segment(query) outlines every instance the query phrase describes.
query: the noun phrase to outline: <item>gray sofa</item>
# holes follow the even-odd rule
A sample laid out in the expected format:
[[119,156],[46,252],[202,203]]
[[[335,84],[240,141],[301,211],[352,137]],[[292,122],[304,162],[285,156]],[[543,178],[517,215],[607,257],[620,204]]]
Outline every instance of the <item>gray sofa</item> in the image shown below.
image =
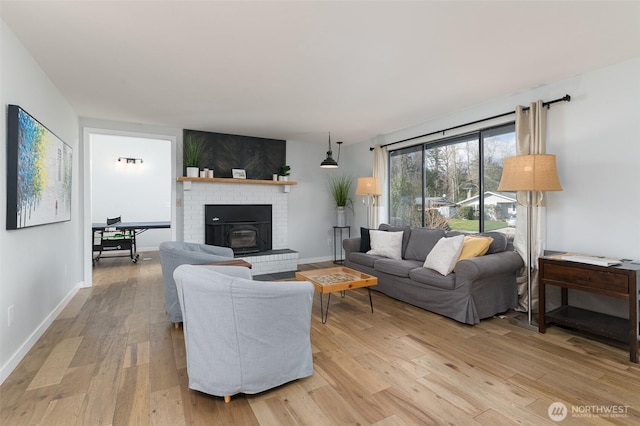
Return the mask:
[[490,317],[516,307],[517,303],[516,275],[524,265],[522,258],[513,250],[513,246],[504,234],[497,232],[490,232],[474,235],[491,236],[493,240],[486,254],[482,256],[461,260],[456,264],[455,271],[445,276],[431,269],[423,267],[426,257],[440,238],[449,237],[462,234],[460,232],[437,229],[401,227],[392,227],[383,223],[378,229],[389,231],[404,231],[402,246],[402,259],[393,259],[380,256],[367,254],[361,250],[362,237],[346,239],[342,242],[345,253],[344,266],[378,277],[378,285],[371,288],[391,297],[467,324],[477,324],[481,319]]

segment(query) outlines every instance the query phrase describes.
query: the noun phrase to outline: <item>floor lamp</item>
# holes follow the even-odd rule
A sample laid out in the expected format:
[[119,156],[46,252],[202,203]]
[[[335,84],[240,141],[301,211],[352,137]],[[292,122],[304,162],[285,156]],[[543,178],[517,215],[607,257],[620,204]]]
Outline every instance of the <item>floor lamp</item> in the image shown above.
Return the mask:
[[[562,190],[557,174],[556,159],[555,155],[545,154],[531,154],[504,158],[502,177],[497,191],[527,191],[527,197],[526,204],[521,204],[516,195],[517,202],[527,208],[527,226],[526,245],[527,273],[528,325],[532,326],[532,274],[533,262],[538,260],[533,258],[531,217],[532,207],[539,205],[542,201],[544,191],[558,191]],[[536,204],[532,205],[532,192],[539,192],[540,196]]]
[[375,196],[381,196],[380,183],[377,177],[359,177],[357,181],[357,185],[355,194],[365,196],[363,202],[367,207],[367,228],[371,228],[372,216],[372,208],[375,203]]

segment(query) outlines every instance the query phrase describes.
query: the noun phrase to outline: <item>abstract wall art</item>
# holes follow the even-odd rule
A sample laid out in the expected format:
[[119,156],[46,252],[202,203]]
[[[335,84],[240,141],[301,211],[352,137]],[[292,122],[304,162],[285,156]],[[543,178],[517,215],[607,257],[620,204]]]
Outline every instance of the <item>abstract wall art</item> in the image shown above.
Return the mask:
[[8,105],[7,136],[7,218],[6,229],[11,230],[58,222],[71,220],[72,167],[73,153],[70,147],[23,109],[15,105]]

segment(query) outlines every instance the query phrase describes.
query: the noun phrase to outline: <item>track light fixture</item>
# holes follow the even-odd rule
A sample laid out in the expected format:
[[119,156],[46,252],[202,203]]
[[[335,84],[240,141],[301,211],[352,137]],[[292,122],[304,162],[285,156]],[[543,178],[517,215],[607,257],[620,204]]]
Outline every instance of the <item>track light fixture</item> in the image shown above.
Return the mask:
[[143,159],[139,158],[121,157],[119,157],[118,160],[120,162],[124,162],[127,164],[141,164],[143,163]]

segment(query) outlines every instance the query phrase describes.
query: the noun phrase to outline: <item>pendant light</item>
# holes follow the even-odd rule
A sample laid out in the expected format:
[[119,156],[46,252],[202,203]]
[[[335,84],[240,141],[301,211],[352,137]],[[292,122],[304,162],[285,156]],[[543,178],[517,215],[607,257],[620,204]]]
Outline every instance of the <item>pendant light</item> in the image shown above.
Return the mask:
[[[328,146],[329,148],[327,152],[327,158],[321,162],[320,168],[338,168],[338,162],[332,158],[332,153],[331,142],[330,131],[329,133],[328,142]],[[340,146],[343,142],[336,142],[338,145],[338,159],[339,161],[340,151]]]

